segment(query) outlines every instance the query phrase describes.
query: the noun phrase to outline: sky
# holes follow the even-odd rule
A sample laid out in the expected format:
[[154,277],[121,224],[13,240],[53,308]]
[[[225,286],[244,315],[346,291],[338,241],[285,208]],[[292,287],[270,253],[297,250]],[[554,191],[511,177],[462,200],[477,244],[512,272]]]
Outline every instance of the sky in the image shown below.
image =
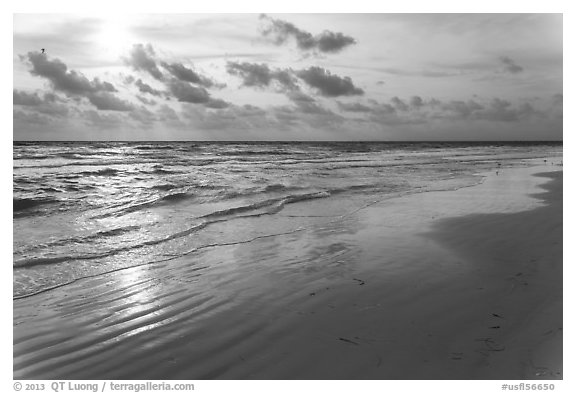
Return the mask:
[[13,140],[381,140],[385,141],[452,140],[563,140],[563,14],[416,14],[381,13],[297,14],[95,14],[26,14],[13,15]]

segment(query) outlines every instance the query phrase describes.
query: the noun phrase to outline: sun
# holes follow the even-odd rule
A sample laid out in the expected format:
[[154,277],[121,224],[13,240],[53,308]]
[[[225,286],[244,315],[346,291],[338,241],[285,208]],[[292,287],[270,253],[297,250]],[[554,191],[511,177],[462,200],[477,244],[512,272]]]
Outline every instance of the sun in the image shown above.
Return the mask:
[[114,16],[101,19],[103,22],[99,31],[94,37],[94,43],[102,56],[116,58],[126,53],[135,42],[135,38],[131,33],[129,21],[126,16]]

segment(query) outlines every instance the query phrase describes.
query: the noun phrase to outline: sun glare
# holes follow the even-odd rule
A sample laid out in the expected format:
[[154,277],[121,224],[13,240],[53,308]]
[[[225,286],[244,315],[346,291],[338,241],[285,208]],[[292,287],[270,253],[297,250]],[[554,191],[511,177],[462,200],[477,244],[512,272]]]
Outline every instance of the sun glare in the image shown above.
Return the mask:
[[134,42],[134,37],[130,34],[129,25],[124,17],[113,17],[104,19],[100,32],[95,37],[95,43],[98,47],[98,50],[102,51],[101,54],[111,57],[117,58],[126,52]]

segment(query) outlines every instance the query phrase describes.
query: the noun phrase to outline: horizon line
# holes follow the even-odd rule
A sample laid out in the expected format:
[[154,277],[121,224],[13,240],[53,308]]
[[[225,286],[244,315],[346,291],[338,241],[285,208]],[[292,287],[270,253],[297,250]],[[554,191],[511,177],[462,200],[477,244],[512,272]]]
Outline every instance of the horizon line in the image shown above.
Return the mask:
[[13,140],[12,143],[37,143],[41,142],[56,143],[60,142],[69,143],[100,143],[104,142],[131,143],[563,143],[563,140],[411,140],[329,140]]

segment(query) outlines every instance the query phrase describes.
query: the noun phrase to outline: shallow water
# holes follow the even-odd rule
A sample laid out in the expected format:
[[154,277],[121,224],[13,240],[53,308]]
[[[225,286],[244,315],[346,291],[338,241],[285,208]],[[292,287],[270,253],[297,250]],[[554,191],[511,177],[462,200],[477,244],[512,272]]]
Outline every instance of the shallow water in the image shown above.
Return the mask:
[[[14,297],[22,297],[86,277],[141,264],[172,260],[195,251],[303,229],[313,221],[333,222],[345,218],[366,204],[409,193],[465,187],[482,181],[478,173],[513,166],[526,166],[550,157],[562,157],[562,144],[366,143],[106,143],[18,143],[14,145],[13,199],[14,219]],[[316,216],[297,216],[293,207],[311,201],[319,202]],[[346,250],[327,250],[338,253]]]

